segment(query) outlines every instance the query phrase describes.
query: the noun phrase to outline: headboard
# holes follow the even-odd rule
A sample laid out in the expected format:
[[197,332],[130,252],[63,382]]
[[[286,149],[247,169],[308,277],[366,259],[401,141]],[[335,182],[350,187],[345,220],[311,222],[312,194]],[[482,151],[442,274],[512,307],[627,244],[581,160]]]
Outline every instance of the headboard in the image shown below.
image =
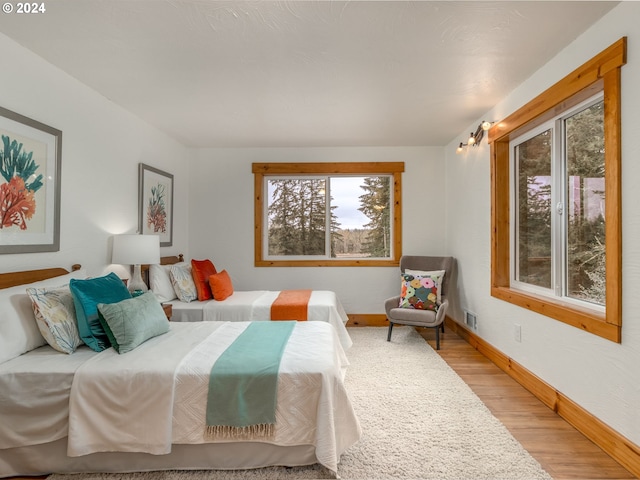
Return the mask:
[[160,262],[161,265],[172,265],[177,263],[184,262],[184,258],[183,254],[179,254],[176,256],[169,256],[161,257]]
[[[53,268],[24,271],[4,273],[0,273],[0,289],[8,288],[14,286],[28,284],[34,282],[68,274],[70,272],[63,268],[59,267],[57,268]],[[80,270],[81,266],[80,264],[74,264],[71,269],[71,271],[75,271]]]
[[[179,254],[176,256],[165,256],[160,258],[160,265],[171,265],[185,261],[183,254]],[[146,264],[145,265],[141,265],[142,277],[147,286],[149,286],[149,269],[150,265]]]

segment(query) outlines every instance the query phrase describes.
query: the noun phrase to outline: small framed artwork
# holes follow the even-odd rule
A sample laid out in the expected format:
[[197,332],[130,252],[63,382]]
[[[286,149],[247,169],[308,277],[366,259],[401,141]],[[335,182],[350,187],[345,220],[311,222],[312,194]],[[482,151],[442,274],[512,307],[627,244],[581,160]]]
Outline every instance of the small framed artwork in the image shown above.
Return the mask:
[[140,163],[139,168],[139,230],[141,234],[155,234],[160,236],[160,247],[172,246],[173,220],[173,175],[150,166]]
[[30,253],[60,251],[61,150],[62,132],[56,129],[12,111],[0,107],[0,254]]

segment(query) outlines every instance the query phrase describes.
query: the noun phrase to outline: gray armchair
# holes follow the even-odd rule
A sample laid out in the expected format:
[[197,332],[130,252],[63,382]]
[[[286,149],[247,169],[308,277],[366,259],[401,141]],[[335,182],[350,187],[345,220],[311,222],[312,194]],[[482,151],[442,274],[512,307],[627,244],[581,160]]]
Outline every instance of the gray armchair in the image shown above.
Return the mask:
[[444,331],[444,322],[446,310],[449,304],[447,296],[450,283],[454,275],[455,259],[451,257],[407,256],[402,256],[400,260],[400,269],[403,274],[406,269],[425,271],[443,270],[445,271],[441,286],[441,302],[437,311],[406,308],[399,308],[400,295],[385,300],[385,309],[389,325],[387,341],[390,341],[394,324],[399,324],[432,328],[436,328],[436,349],[440,349],[440,330]]

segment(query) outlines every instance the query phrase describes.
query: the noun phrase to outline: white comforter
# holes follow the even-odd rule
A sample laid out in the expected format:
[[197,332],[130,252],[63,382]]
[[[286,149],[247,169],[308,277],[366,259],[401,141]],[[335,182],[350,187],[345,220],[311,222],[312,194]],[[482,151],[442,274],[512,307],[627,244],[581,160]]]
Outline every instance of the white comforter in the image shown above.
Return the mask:
[[[68,454],[73,457],[105,451],[138,452],[161,454],[171,452],[171,443],[206,443],[203,434],[208,380],[211,367],[218,357],[248,325],[244,322],[201,322],[185,324],[172,323],[170,332],[150,340],[127,354],[119,355],[111,348],[87,361],[76,372],[71,389]],[[347,361],[334,329],[325,322],[298,322],[286,347],[280,367],[275,438],[269,442],[279,445],[315,445],[318,462],[336,472],[340,455],[360,438],[360,427],[343,384],[344,371]]]

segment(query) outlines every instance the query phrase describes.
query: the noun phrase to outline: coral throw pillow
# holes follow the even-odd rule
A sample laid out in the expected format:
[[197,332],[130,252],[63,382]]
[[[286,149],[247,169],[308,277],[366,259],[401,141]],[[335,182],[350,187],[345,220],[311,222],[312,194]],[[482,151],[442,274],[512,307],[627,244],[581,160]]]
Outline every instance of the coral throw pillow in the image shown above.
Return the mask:
[[209,283],[210,276],[216,274],[217,272],[214,266],[210,260],[206,259],[207,260],[191,260],[193,278],[197,292],[198,300],[201,301],[212,299],[213,297]]
[[399,305],[400,308],[408,308],[437,311],[437,292],[438,288],[434,280],[431,276],[425,276],[406,274],[406,273],[401,276],[401,295]]
[[213,275],[209,276],[209,281],[214,300],[220,301],[227,298],[233,294],[233,287],[231,279],[229,275],[226,270],[222,270],[222,271]]

